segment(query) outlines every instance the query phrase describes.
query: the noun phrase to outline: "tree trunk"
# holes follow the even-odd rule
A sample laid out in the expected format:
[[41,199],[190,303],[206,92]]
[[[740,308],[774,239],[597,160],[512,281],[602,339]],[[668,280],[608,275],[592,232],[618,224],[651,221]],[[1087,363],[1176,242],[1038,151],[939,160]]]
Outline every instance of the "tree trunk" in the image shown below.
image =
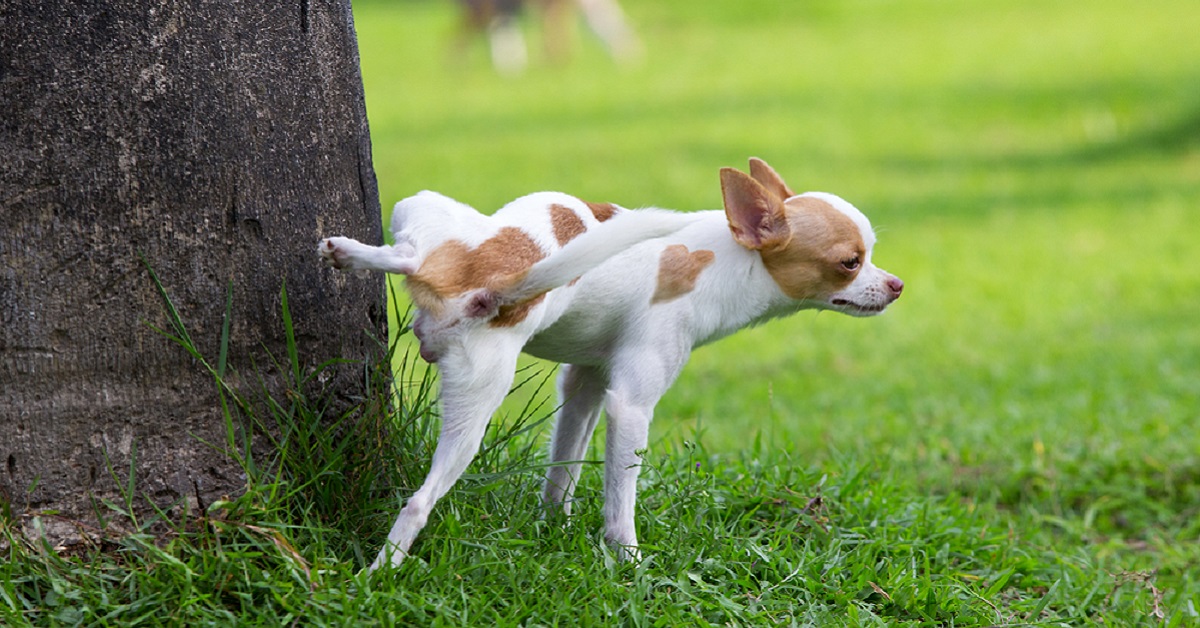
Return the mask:
[[[387,324],[382,281],[347,280],[320,267],[315,249],[320,234],[342,233],[367,241],[381,241],[381,223],[349,0],[225,0],[0,0],[0,497],[18,515],[57,510],[69,521],[92,521],[95,501],[118,496],[112,471],[123,480],[136,455],[137,491],[160,505],[213,500],[245,485],[240,467],[205,443],[224,444],[226,432],[213,378],[182,350],[148,327],[170,328],[161,299],[141,259],[160,277],[201,352],[216,361],[229,284],[233,289],[229,366],[256,385],[260,374],[270,387],[282,381],[266,353],[287,362],[279,295],[284,280],[304,364],[312,366],[333,358],[370,359]],[[331,372],[328,388],[348,397],[362,393],[362,366],[345,365]]]

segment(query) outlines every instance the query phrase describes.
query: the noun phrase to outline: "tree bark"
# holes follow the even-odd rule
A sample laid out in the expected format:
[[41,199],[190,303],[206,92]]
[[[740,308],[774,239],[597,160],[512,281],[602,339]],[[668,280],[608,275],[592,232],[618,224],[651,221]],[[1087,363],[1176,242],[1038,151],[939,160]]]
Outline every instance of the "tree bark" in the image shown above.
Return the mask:
[[[150,0],[0,0],[0,496],[18,515],[56,510],[72,521],[92,522],[96,500],[118,497],[110,468],[123,480],[136,455],[137,491],[160,506],[213,499],[239,491],[246,481],[236,463],[204,443],[224,444],[226,431],[212,377],[183,351],[148,327],[170,328],[162,301],[141,260],[142,256],[160,278],[202,353],[216,360],[229,284],[233,291],[229,365],[250,382],[281,382],[266,352],[286,362],[279,294],[285,280],[303,363],[312,366],[333,358],[370,359],[387,324],[382,281],[350,280],[324,271],[314,251],[320,234],[342,233],[367,241],[382,241],[380,219],[350,0]],[[362,366],[345,365],[331,371],[327,388],[347,397],[362,394]]]

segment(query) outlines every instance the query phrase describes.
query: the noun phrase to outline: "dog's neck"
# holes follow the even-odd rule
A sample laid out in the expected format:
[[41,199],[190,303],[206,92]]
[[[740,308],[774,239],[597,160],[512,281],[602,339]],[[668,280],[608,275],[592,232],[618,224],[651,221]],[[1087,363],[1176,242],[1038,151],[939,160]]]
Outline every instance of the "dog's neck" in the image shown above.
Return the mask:
[[[680,236],[689,242],[689,247],[712,250],[720,262],[705,270],[717,276],[711,281],[702,283],[688,297],[694,304],[693,337],[696,347],[713,342],[738,331],[812,306],[806,302],[793,300],[785,295],[763,264],[760,253],[743,247],[732,238],[724,212],[718,210],[705,213],[707,218]],[[728,286],[738,286],[733,291]]]

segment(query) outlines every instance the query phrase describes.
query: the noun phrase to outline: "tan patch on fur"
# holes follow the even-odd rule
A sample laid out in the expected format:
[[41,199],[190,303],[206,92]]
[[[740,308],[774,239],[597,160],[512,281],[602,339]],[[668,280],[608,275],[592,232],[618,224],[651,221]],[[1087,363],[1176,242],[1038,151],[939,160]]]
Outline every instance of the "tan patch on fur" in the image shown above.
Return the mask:
[[666,247],[661,254],[656,289],[650,303],[660,303],[673,300],[694,290],[696,281],[701,271],[714,261],[715,255],[711,250],[698,250],[691,253],[682,243]]
[[501,307],[496,317],[489,322],[490,327],[511,327],[523,321],[528,315],[530,311],[545,299],[547,293],[543,293],[533,298],[516,304]]
[[439,296],[428,283],[420,281],[415,275],[411,275],[406,278],[405,284],[411,298],[418,308],[427,311],[436,316],[440,316],[443,311],[444,305],[443,297]]
[[617,211],[616,206],[610,203],[595,203],[585,202],[596,219],[601,222],[604,222],[613,217]]
[[[458,240],[447,241],[432,251],[415,273],[409,276],[407,283],[410,294],[417,305],[436,314],[441,312],[445,300],[479,288],[487,288],[500,291],[518,282],[533,264],[546,256],[530,235],[515,227],[504,227],[494,236],[473,249]],[[516,310],[525,304],[509,306],[509,317],[517,316]],[[520,317],[507,324],[519,322],[529,312],[527,308],[520,313]]]
[[843,271],[840,266],[841,261],[857,256],[865,256],[865,245],[857,225],[847,216],[825,201],[811,197],[802,196],[790,199],[785,206],[790,233],[787,241],[761,251],[764,265],[785,294],[794,299],[807,299],[830,294],[850,284],[857,274]]
[[552,229],[560,247],[586,231],[586,226],[576,212],[565,206],[553,203],[550,207]]

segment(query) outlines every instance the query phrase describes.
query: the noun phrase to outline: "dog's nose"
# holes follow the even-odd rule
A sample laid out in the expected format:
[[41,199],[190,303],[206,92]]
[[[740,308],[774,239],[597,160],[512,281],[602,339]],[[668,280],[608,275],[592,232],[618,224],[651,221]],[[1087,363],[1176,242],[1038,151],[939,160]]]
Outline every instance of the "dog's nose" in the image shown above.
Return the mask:
[[886,281],[886,284],[890,292],[893,299],[898,298],[902,293],[904,286],[904,282],[900,279],[893,276]]

